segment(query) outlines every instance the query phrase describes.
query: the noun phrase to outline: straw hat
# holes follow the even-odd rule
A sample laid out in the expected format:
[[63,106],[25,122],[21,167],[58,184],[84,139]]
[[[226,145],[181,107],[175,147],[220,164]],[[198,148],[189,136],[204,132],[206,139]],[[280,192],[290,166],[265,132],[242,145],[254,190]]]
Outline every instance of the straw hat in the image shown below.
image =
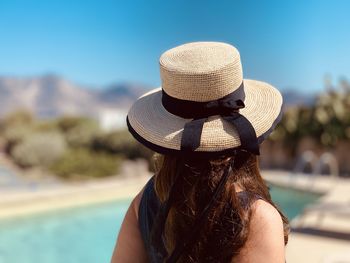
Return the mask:
[[259,144],[270,134],[281,118],[282,97],[279,91],[270,85],[260,81],[243,79],[242,67],[238,50],[229,44],[216,42],[195,42],[178,46],[163,53],[160,58],[160,71],[162,86],[143,95],[134,103],[127,115],[127,124],[130,132],[137,140],[154,151],[165,154],[193,153],[205,155],[211,155],[243,149],[259,155]]

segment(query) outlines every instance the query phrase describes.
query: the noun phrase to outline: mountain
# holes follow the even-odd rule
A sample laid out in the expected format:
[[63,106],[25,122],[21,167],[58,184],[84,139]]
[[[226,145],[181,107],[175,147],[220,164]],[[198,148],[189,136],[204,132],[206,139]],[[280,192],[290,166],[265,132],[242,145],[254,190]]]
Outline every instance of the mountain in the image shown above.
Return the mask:
[[[97,89],[75,84],[61,77],[54,75],[46,75],[39,77],[18,78],[16,77],[0,77],[0,117],[8,113],[18,109],[26,109],[32,111],[38,118],[50,118],[60,116],[65,114],[91,116],[101,116],[101,114],[107,119],[112,118],[117,114],[120,118],[120,122],[125,122],[125,112],[138,97],[151,89],[143,85],[132,84],[128,83],[113,84],[102,88]],[[311,105],[314,101],[314,96],[302,94],[293,90],[283,92],[284,104],[287,107],[295,105]]]
[[116,102],[118,102],[118,106],[123,108],[127,108],[139,97],[147,91],[150,90],[143,86],[132,84],[122,83],[120,84],[115,84],[111,85],[104,89],[100,91],[99,96],[99,100],[111,106],[115,105]]
[[53,75],[46,75],[41,77],[24,78],[8,77],[0,77],[0,116],[3,116],[10,112],[20,109],[26,109],[32,112],[39,118],[50,118],[59,116],[65,114],[75,115],[94,116],[105,110],[125,110],[142,94],[148,90],[147,87],[133,84],[116,84],[100,89],[93,89],[83,86],[75,84],[63,78]]

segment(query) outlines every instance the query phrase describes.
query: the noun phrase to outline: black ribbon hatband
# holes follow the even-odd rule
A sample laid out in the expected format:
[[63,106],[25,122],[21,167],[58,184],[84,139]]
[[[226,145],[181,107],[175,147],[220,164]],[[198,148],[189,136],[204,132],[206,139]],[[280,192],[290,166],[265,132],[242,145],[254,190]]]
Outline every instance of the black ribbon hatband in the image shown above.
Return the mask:
[[239,113],[239,109],[246,107],[244,103],[245,96],[243,82],[237,90],[219,99],[206,102],[197,102],[179,99],[172,97],[162,90],[162,103],[165,109],[169,112],[180,117],[192,119],[192,121],[187,122],[184,127],[181,142],[181,150],[185,152],[195,151],[200,145],[200,143],[203,127],[208,117],[216,115],[220,115],[225,120],[233,125],[236,129],[241,142],[240,148],[254,154],[259,155],[259,145],[255,130],[249,120]]

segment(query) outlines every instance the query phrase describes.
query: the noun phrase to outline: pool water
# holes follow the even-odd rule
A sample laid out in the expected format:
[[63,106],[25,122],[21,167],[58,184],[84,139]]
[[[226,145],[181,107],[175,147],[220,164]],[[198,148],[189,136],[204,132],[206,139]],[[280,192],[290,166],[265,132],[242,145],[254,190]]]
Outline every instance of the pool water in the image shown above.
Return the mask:
[[[71,209],[62,210],[13,220],[4,220],[0,222],[0,263],[74,263],[80,262],[89,263],[109,263],[115,243],[117,234],[124,215],[129,205],[130,200],[123,200],[114,202]],[[291,219],[299,213],[305,205],[316,200],[319,196],[272,186],[271,191],[272,197],[285,214]]]
[[61,211],[56,213],[48,213],[10,221],[7,220],[0,223],[0,263],[76,263],[80,262],[89,263],[97,263],[110,262],[111,255],[114,247],[117,234],[122,220],[130,202],[129,200],[125,200],[116,202],[89,206]]
[[290,220],[292,219],[301,213],[306,205],[315,202],[322,194],[316,194],[292,189],[283,187],[279,187],[274,185],[270,185],[270,192],[272,199],[275,203],[288,218]]

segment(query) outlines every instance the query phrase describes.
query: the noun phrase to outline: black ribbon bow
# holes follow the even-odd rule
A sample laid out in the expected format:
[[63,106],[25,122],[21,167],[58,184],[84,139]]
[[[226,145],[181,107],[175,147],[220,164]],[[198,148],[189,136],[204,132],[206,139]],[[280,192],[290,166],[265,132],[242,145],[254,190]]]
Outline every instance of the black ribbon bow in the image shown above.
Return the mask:
[[162,95],[162,103],[167,111],[183,118],[191,118],[193,119],[185,124],[181,140],[181,150],[185,152],[194,152],[200,145],[201,136],[204,124],[209,116],[220,115],[225,120],[230,123],[235,127],[241,142],[240,148],[259,156],[259,145],[255,130],[249,120],[239,113],[239,109],[244,108],[244,95],[243,82],[238,89],[231,93],[220,99],[207,102],[196,102],[178,99],[170,96],[163,90]]

